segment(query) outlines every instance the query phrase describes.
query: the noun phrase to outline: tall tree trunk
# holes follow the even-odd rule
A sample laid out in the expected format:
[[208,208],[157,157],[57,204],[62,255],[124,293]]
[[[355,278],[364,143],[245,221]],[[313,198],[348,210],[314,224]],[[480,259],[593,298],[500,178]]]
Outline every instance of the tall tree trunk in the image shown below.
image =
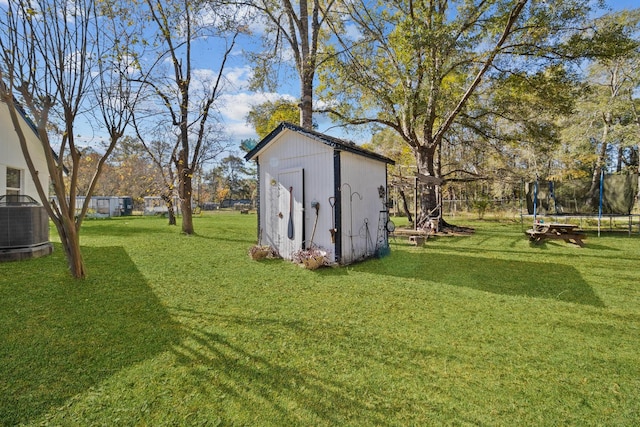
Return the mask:
[[[419,195],[420,199],[420,212],[416,218],[416,225],[419,227],[424,226],[426,222],[433,213],[437,213],[437,190],[435,186],[431,184],[420,184],[423,188]],[[436,145],[432,144],[426,144],[419,146],[415,149],[417,162],[418,174],[430,177],[437,177],[435,168],[436,164],[435,151]],[[420,183],[420,179],[417,181]]]
[[412,223],[413,219],[409,208],[404,190],[400,189],[399,193],[402,199],[404,211],[407,216],[409,222]]
[[176,220],[175,209],[173,202],[172,193],[173,192],[169,191],[165,194],[161,195],[161,197],[165,203],[167,207],[168,217],[169,222],[168,225],[175,225],[177,224]]
[[188,235],[194,234],[192,210],[191,206],[192,192],[192,182],[193,172],[188,163],[188,151],[184,149],[180,151],[176,164],[178,175],[179,184],[178,185],[178,192],[182,213],[182,232]]
[[86,269],[80,247],[79,235],[79,231],[76,227],[75,219],[63,216],[61,218],[54,220],[65,254],[70,272],[74,278],[81,279],[86,277]]
[[307,64],[303,68],[301,83],[300,117],[300,124],[304,129],[312,130],[313,126],[313,86],[314,70],[310,70]]
[[300,0],[299,4],[300,10],[299,30],[300,36],[300,56],[298,63],[301,87],[300,114],[300,124],[303,128],[311,130],[313,126],[312,116],[313,110],[312,99],[313,101],[313,82],[315,71],[315,55],[317,54],[313,40],[319,30],[315,13],[317,9],[317,0],[314,0],[314,13],[311,24],[313,34],[309,34],[309,25],[308,4],[306,0]]
[[415,150],[416,154],[417,164],[418,173],[428,176],[435,176],[435,150],[433,144],[425,144],[418,146]]
[[623,152],[624,150],[622,146],[621,146],[619,147],[618,148],[617,159],[616,172],[618,172],[618,173],[622,171],[623,159]]
[[[181,192],[180,200],[182,211],[182,232],[188,235],[194,234],[193,218],[193,214],[191,201],[192,197],[192,180],[190,172],[184,172],[184,176],[180,182],[180,194]],[[185,171],[189,171],[187,168]]]

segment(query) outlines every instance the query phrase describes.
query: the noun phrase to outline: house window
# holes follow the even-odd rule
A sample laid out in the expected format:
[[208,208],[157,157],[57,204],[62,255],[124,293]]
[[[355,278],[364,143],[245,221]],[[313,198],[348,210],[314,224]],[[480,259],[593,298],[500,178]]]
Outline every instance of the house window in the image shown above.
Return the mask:
[[6,195],[10,196],[11,195],[17,195],[21,194],[22,182],[22,170],[7,167],[6,172]]

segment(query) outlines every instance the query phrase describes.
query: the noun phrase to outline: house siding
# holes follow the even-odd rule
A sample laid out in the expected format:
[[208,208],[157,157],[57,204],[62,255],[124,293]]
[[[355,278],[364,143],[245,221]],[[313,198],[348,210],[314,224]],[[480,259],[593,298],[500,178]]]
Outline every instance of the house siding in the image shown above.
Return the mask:
[[[9,113],[8,107],[4,102],[0,102],[0,195],[6,195],[6,173],[7,167],[21,170],[21,193],[30,196],[44,203],[48,201],[41,201],[37,192],[35,184],[29,171],[21,149],[19,140]],[[37,136],[26,122],[20,117],[21,127],[25,135],[31,156],[36,169],[39,172],[38,177],[45,192],[48,193],[49,187],[49,175],[43,148]]]

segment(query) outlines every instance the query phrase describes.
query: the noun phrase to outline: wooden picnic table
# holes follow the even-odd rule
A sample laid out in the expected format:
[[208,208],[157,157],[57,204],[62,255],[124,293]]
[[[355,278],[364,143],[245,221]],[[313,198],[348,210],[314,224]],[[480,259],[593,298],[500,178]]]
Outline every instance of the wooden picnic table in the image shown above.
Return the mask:
[[551,223],[535,223],[532,228],[525,232],[529,237],[530,241],[536,244],[540,244],[547,240],[557,239],[583,247],[584,243],[583,241],[586,237],[585,233],[579,229],[579,226],[573,224]]

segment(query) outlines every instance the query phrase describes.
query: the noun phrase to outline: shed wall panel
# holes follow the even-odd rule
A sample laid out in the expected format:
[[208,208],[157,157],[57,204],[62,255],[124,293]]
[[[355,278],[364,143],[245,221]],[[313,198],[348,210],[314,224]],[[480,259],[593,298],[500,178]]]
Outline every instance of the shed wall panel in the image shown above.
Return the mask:
[[[287,256],[291,250],[283,244],[282,237],[274,231],[278,229],[273,224],[285,219],[279,217],[281,211],[273,201],[281,192],[278,175],[284,171],[304,168],[304,190],[303,195],[294,191],[295,203],[303,212],[305,235],[304,247],[308,247],[311,243],[326,249],[332,258],[334,253],[329,231],[332,226],[332,219],[329,198],[333,196],[333,149],[324,144],[292,131],[285,131],[263,150],[259,156],[260,168],[260,192],[262,199],[260,205],[260,235],[261,244],[267,244],[279,249],[283,248]],[[316,211],[312,206],[312,202],[319,202],[318,218],[316,224]],[[316,231],[313,235],[314,224]]]
[[342,183],[341,187],[342,215],[342,244],[343,252],[342,263],[347,264],[371,256],[375,253],[376,245],[380,223],[380,213],[384,208],[384,199],[380,198],[378,189],[381,185],[386,191],[386,167],[384,163],[342,151],[341,170]]

